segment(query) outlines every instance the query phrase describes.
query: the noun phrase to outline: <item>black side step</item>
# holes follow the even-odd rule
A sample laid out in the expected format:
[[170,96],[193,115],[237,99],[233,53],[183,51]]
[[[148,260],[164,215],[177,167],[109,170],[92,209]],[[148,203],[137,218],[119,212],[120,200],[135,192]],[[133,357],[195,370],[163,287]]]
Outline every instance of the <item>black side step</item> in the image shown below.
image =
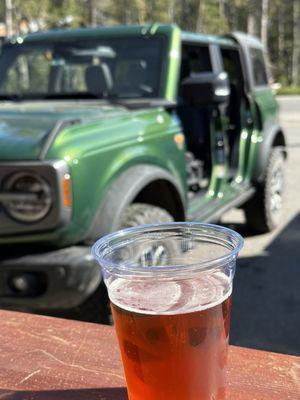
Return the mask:
[[[224,213],[228,211],[232,208],[237,207],[244,203],[253,196],[255,192],[255,188],[248,188],[239,195],[238,195],[231,200],[226,203],[222,206],[211,212],[211,204],[208,204],[205,208],[195,212],[187,217],[190,220],[198,220],[202,222],[213,222],[219,219]],[[214,204],[218,204],[218,199],[215,199]]]

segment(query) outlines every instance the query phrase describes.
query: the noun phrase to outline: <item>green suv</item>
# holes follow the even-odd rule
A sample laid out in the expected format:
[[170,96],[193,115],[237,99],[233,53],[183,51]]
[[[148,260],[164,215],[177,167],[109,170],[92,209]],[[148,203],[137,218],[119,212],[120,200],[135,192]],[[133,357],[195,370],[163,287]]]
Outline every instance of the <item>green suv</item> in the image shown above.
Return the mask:
[[216,221],[226,211],[233,207],[243,207],[249,227],[264,233],[277,226],[281,218],[285,148],[285,137],[278,123],[278,107],[269,85],[262,44],[256,39],[241,33],[216,36],[183,32],[175,25],[154,24],[145,26],[121,26],[72,30],[56,30],[9,38],[2,47],[0,61],[0,242],[1,249],[0,274],[0,306],[38,310],[71,309],[84,312],[103,291],[98,268],[90,255],[90,244],[102,235],[120,228],[147,223],[176,220]]

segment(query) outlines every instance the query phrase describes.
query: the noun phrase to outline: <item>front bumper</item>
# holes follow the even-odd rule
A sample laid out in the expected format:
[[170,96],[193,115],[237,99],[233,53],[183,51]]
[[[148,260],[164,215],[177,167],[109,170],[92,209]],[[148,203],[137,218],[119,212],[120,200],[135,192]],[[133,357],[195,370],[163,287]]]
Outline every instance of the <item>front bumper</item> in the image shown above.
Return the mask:
[[35,254],[25,255],[21,255],[12,258],[10,257],[0,261],[0,307],[7,308],[40,310],[61,309],[70,309],[79,305],[85,301],[95,290],[98,286],[101,280],[100,268],[96,262],[91,256],[90,247],[86,246],[73,246],[67,248]]

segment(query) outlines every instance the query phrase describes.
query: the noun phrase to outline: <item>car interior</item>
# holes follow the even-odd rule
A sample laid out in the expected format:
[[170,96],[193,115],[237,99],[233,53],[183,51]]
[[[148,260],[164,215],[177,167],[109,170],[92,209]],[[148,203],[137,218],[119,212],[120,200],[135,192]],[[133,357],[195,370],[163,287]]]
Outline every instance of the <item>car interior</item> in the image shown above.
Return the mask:
[[[212,123],[213,107],[208,105],[206,106],[191,106],[184,103],[181,96],[181,84],[184,79],[194,73],[200,73],[211,72],[212,70],[208,45],[184,44],[182,48],[182,60],[180,72],[178,104],[176,112],[181,122],[186,139],[187,149],[187,168],[190,191],[198,194],[206,191],[208,186],[212,168],[212,146],[216,146],[212,142],[212,129],[217,129]],[[233,178],[238,166],[238,161],[239,139],[243,124],[241,120],[241,109],[243,102],[244,84],[238,49],[223,47],[221,51],[224,69],[228,75],[230,86],[230,93],[229,100],[223,112],[227,118],[226,131],[225,136],[223,131],[216,132],[215,139],[220,145],[218,149],[220,157],[219,160],[225,160],[225,154],[229,154],[228,160],[229,174],[229,178]]]

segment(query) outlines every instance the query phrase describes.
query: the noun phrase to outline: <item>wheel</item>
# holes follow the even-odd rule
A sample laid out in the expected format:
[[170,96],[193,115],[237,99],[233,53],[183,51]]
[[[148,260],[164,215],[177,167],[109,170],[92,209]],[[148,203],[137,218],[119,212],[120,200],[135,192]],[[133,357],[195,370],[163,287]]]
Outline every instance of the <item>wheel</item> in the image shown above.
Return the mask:
[[284,156],[281,150],[273,147],[268,162],[264,179],[262,183],[257,188],[256,194],[245,204],[244,208],[247,225],[255,231],[263,233],[269,232],[276,228],[280,223],[282,217],[284,185]]
[[[72,310],[72,318],[92,322],[99,322],[105,324],[112,324],[112,319],[108,296],[105,285],[102,281],[101,283],[95,292],[82,304]],[[173,217],[165,210],[148,204],[136,203],[128,206],[123,213],[120,220],[119,229],[127,228],[139,225],[163,222],[173,222]],[[161,245],[156,247],[154,254],[160,260],[164,255],[164,250]],[[153,248],[145,257],[149,262],[149,256],[153,256]]]
[[139,225],[155,223],[170,222],[174,221],[173,217],[165,210],[159,207],[153,206],[148,204],[140,203],[134,203],[127,207],[122,215],[120,223],[120,228],[127,228]]
[[[122,216],[120,223],[122,228],[128,228],[140,225],[155,223],[161,223],[174,221],[173,217],[165,210],[161,208],[147,204],[139,203],[135,203],[126,208]],[[152,266],[165,263],[167,260],[170,254],[174,254],[178,250],[174,248],[174,244],[170,241],[164,242],[158,240],[147,247],[143,246],[136,249],[136,260],[138,264],[145,266]]]

